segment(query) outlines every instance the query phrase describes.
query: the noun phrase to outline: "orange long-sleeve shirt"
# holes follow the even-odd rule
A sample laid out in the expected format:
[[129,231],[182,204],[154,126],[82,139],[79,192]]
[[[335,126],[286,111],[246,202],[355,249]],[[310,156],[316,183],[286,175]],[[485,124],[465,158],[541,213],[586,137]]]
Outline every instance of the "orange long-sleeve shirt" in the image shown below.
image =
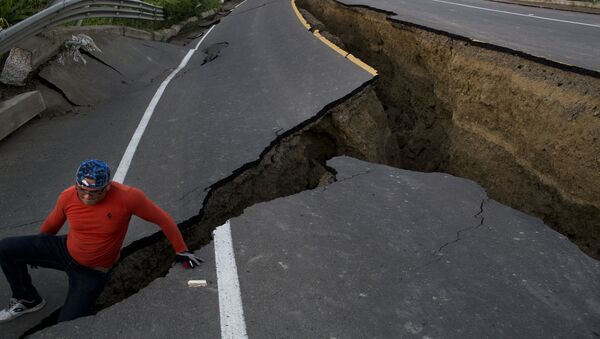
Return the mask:
[[70,187],[62,192],[55,207],[42,225],[40,233],[56,234],[68,219],[70,227],[67,236],[67,248],[71,256],[81,265],[93,268],[109,268],[118,260],[122,244],[125,237],[131,216],[135,215],[145,220],[159,225],[174,248],[176,252],[186,251],[187,247],[177,226],[172,217],[146,197],[140,189],[113,182],[104,199],[94,205],[86,205],[78,199],[75,186]]

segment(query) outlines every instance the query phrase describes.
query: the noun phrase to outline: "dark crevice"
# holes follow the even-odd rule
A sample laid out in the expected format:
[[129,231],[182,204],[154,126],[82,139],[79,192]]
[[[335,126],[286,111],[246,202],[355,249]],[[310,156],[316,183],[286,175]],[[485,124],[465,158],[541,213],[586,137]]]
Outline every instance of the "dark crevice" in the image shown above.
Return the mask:
[[[361,37],[362,32],[349,30],[354,26],[346,23],[337,25],[335,32],[353,53],[376,67],[382,76],[367,82],[348,95],[327,105],[314,117],[283,133],[275,132],[276,138],[263,151],[257,159],[238,168],[232,174],[210,186],[198,215],[178,224],[190,249],[196,250],[212,241],[212,231],[230,219],[242,214],[244,209],[257,203],[324,186],[335,180],[336,171],[326,165],[326,161],[334,156],[345,155],[372,162],[421,171],[440,170],[468,177],[449,164],[453,159],[448,153],[448,145],[444,144],[452,130],[451,126],[453,113],[444,101],[435,95],[439,92],[447,89],[424,77],[404,79],[400,84],[389,81],[395,72],[410,70],[427,69],[423,56],[417,55],[414,59],[417,65],[397,65],[384,54],[382,47],[385,43],[382,37]],[[157,278],[165,276],[171,266],[174,255],[170,244],[161,231],[134,242],[122,250],[120,259],[111,272],[111,278],[96,305],[96,311],[102,310],[136,293]],[[454,239],[439,246],[432,253],[435,258],[413,269],[421,269],[440,261],[446,249],[462,240],[466,232],[471,232],[485,225],[484,207],[487,200],[483,200],[474,216],[478,221],[475,225],[458,230]],[[454,55],[457,48],[451,40],[436,45]],[[39,330],[53,324],[50,316],[35,328]],[[213,58],[204,63],[216,59],[225,46],[214,46]],[[411,45],[404,49],[411,52],[419,49]],[[488,47],[469,40],[466,44]],[[456,38],[465,43],[463,38],[444,34],[445,37]],[[394,96],[405,96],[407,100],[395,100]],[[198,187],[184,195],[181,199],[203,187]],[[424,98],[415,93],[420,90],[425,92]],[[407,24],[400,29],[409,30],[412,26]],[[349,180],[367,171],[339,181]],[[365,40],[375,45],[363,46]],[[444,64],[446,54],[439,57]],[[331,2],[319,0],[319,5]],[[403,23],[393,22],[396,28]],[[468,165],[476,167],[476,160]],[[376,18],[371,24],[375,28]],[[381,48],[374,52],[370,48]],[[211,54],[207,47],[205,54]],[[353,37],[362,43],[357,44]],[[254,9],[234,14],[241,14]]]
[[[448,246],[456,243],[462,240],[461,235],[464,232],[475,230],[483,226],[486,218],[482,216],[480,219],[479,223],[475,226],[468,227],[461,229],[456,232],[456,238],[452,241],[446,243],[442,245],[434,252],[433,251],[433,255],[439,256],[443,256],[443,250]],[[480,211],[473,216],[478,219],[482,215],[484,206],[487,201],[485,198],[481,203],[480,207]]]
[[80,50],[81,53],[86,55],[102,64],[116,72],[123,77],[126,78],[124,74],[122,73],[117,69],[111,65],[105,62],[104,61],[93,54],[85,50]]
[[[232,218],[241,215],[244,209],[257,203],[296,193],[317,187],[324,176],[331,176],[324,162],[337,155],[339,138],[326,133],[322,126],[333,108],[343,105],[349,97],[358,96],[362,91],[367,91],[372,81],[369,81],[347,96],[328,105],[312,118],[278,136],[260,155],[258,160],[244,165],[225,178],[210,186],[198,215],[178,224],[190,249],[195,250],[212,241],[212,231]],[[172,263],[173,255],[170,245],[161,231],[139,240],[124,248],[121,253],[121,258],[113,270],[111,280],[97,304],[99,310],[107,307],[135,293],[157,278],[166,275]],[[147,272],[142,281],[140,272]]]
[[388,126],[391,132],[386,153],[373,161],[399,168],[423,172],[443,172],[476,181],[497,201],[541,218],[545,223],[566,236],[584,252],[594,258],[600,259],[600,201],[598,197],[600,162],[597,158],[600,147],[599,97],[592,94],[600,92],[600,72],[563,64],[518,51],[397,19],[395,14],[366,6],[345,5],[335,0],[297,0],[298,5],[312,14],[324,30],[342,41],[348,51],[376,69],[380,78],[375,87],[378,98],[386,109]]
[[[212,231],[230,219],[242,214],[244,209],[257,203],[287,196],[334,182],[335,170],[326,165],[326,161],[338,155],[348,155],[365,158],[369,158],[369,154],[360,154],[358,146],[343,136],[345,128],[351,127],[337,124],[335,128],[331,128],[335,120],[348,121],[343,117],[352,116],[362,120],[368,120],[371,115],[383,115],[384,113],[373,92],[372,85],[375,79],[371,79],[344,97],[327,105],[314,116],[291,129],[279,134],[261,153],[257,160],[246,164],[236,170],[230,175],[207,188],[208,192],[203,202],[199,214],[183,222],[178,225],[190,250],[196,250],[212,242]],[[158,232],[134,242],[122,249],[120,259],[111,271],[111,277],[95,307],[95,312],[101,311],[133,295],[156,279],[165,276],[173,263],[174,255],[171,245],[162,232]],[[26,332],[23,336],[30,335],[47,327],[55,325],[60,310],[57,310],[40,323]],[[201,185],[192,191],[202,189]],[[181,199],[190,194],[188,191]]]
[[38,78],[41,84],[42,84],[54,90],[58,93],[61,94],[64,99],[70,104],[75,107],[81,107],[83,106],[77,104],[70,100],[63,90],[59,87],[53,83],[44,78],[40,76]]
[[23,339],[45,328],[55,325],[57,322],[62,308],[60,307],[52,312],[52,313],[43,319],[36,325],[26,331],[20,336],[19,335],[19,339]]
[[477,225],[468,227],[461,229],[456,232],[456,237],[451,241],[447,242],[442,245],[436,250],[432,252],[432,256],[435,256],[435,258],[427,261],[426,263],[414,267],[408,270],[411,271],[417,271],[430,266],[439,262],[444,256],[443,250],[449,246],[455,244],[464,239],[461,235],[465,232],[472,231],[476,230],[483,226],[485,222],[485,218],[483,215],[484,209],[484,205],[490,200],[486,198],[482,200],[480,204],[480,208],[478,213],[474,215],[474,218],[479,218]]

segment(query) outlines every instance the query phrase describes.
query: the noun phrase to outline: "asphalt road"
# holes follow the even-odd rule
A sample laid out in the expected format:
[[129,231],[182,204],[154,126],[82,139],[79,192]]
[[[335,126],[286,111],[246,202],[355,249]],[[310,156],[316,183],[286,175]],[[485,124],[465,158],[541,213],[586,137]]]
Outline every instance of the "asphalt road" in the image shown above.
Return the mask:
[[[246,330],[249,338],[593,338],[600,332],[600,263],[584,254],[572,243],[539,220],[489,199],[483,189],[474,182],[441,173],[417,173],[342,157],[331,160],[328,165],[336,169],[338,181],[328,186],[252,206],[242,216],[230,220]],[[200,270],[192,272],[175,268],[163,279],[157,280],[137,295],[93,317],[83,318],[47,329],[32,338],[114,338],[219,337],[218,300],[219,281],[211,244],[196,253],[207,260]],[[209,285],[204,288],[188,288],[187,279],[206,279]]]
[[338,0],[342,4],[366,6],[395,13],[391,18],[424,26],[511,49],[565,64],[600,72],[600,16],[596,15],[499,3],[481,0]]
[[[143,113],[159,84],[146,81],[113,98],[96,103],[92,110],[81,108],[81,113],[64,115],[59,117],[33,120],[0,142],[0,209],[2,217],[0,224],[0,237],[33,234],[37,233],[43,221],[53,207],[60,192],[73,183],[78,164],[83,160],[94,157],[104,159],[110,164],[116,167]],[[63,303],[66,295],[67,281],[63,274],[50,270],[40,269],[31,272],[40,292],[48,300],[48,305],[44,310],[2,326],[0,337],[15,338]],[[176,66],[187,51],[175,46],[113,37],[109,40],[115,45],[113,50],[99,41],[99,46],[106,53],[118,53],[119,49],[126,50],[125,44],[137,49],[147,45],[147,54],[160,61],[160,66],[145,64],[147,72],[157,75]],[[3,277],[0,281],[0,303],[7,303],[11,291]],[[81,74],[78,81],[78,87],[93,89],[94,79]],[[93,70],[98,65],[88,56],[88,63]],[[114,75],[103,70],[102,77]],[[66,232],[67,224],[60,232]],[[127,68],[123,68],[128,79]],[[129,74],[132,78],[137,74]]]
[[[453,337],[478,336],[543,337],[573,333],[589,338],[599,332],[599,264],[581,253],[575,246],[537,220],[486,199],[485,192],[472,182],[438,174],[423,175],[344,159],[331,162],[340,171],[339,182],[327,188],[255,206],[231,222],[248,335],[252,337],[293,337],[446,336]],[[181,222],[197,213],[206,194],[203,190],[252,160],[279,134],[315,115],[322,107],[354,90],[372,77],[325,46],[300,25],[287,0],[248,0],[212,30],[192,59],[166,89],[134,157],[124,183],[137,185]],[[8,188],[0,194],[0,208],[7,213],[0,236],[34,233],[62,188],[71,184],[74,169],[81,160],[92,156],[106,159],[115,169],[148,102],[170,69],[175,68],[188,49],[164,44],[149,44],[163,56],[155,73],[116,97],[112,96],[85,113],[31,122],[0,144],[1,185]],[[36,337],[153,338],[199,336],[216,337],[220,334],[217,272],[213,244],[196,252],[207,261],[200,270],[186,271],[176,267],[136,295],[93,316],[56,326],[39,333]],[[60,274],[42,270],[33,277],[50,303],[48,311],[60,305],[67,285]],[[129,75],[120,65],[135,62],[137,52],[117,42],[114,52],[126,55],[112,60],[109,38],[100,58],[125,74],[109,73],[117,80],[145,73],[141,64]],[[38,320],[44,312],[2,326],[2,336],[15,337]],[[128,234],[127,243],[156,231],[156,227],[135,220]],[[192,290],[185,285],[188,279],[208,279],[209,287]],[[204,64],[207,48],[220,49],[217,58]],[[9,292],[5,282],[0,279],[0,298],[8,300]]]
[[[259,155],[278,135],[312,117],[327,104],[348,94],[373,77],[325,46],[301,25],[287,0],[267,1],[255,0],[246,2],[214,28],[184,69],[169,83],[140,142],[124,184],[135,185],[181,222],[199,213],[209,186],[227,177],[245,164],[258,159]],[[140,119],[160,83],[179,63],[189,49],[166,44],[145,42],[96,34],[95,38],[103,53],[94,53],[101,62],[89,58],[87,66],[51,65],[42,76],[64,91],[72,101],[91,102],[95,106],[79,114],[33,121],[0,143],[1,188],[0,209],[3,213],[0,237],[36,233],[41,223],[54,204],[59,193],[73,182],[74,173],[79,162],[92,157],[105,159],[115,170]],[[42,294],[50,302],[44,311],[2,326],[2,336],[15,337],[63,303],[66,284],[61,275],[41,269],[33,274]],[[125,244],[158,231],[155,226],[134,218],[127,236]],[[8,301],[10,291],[3,278],[0,282],[0,299]],[[139,59],[139,50],[146,51],[151,60]],[[205,63],[206,55],[212,53],[217,58]],[[107,96],[101,102],[89,101],[100,96]],[[94,76],[102,79],[101,83],[94,84]],[[196,46],[198,38],[187,46]],[[102,68],[103,62],[111,67]]]

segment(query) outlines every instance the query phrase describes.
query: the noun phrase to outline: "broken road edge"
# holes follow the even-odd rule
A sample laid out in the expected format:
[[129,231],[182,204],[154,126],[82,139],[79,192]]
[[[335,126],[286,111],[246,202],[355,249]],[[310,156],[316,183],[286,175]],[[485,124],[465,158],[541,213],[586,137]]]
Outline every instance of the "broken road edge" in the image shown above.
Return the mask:
[[378,71],[372,67],[350,53],[344,50],[333,43],[322,35],[320,33],[318,29],[313,29],[297,8],[295,0],[290,0],[293,9],[296,15],[305,28],[311,32],[314,36],[336,52],[355,64],[373,76],[378,76]]

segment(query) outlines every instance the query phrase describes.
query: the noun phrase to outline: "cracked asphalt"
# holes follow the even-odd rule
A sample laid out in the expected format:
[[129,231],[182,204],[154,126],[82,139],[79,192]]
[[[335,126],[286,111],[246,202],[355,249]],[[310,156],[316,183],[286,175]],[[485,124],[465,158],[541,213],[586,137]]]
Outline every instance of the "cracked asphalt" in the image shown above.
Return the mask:
[[[600,332],[600,264],[579,251],[577,247],[537,219],[490,200],[483,189],[471,181],[439,173],[415,173],[340,156],[327,164],[337,170],[338,181],[326,187],[255,205],[231,221],[248,337],[334,338],[395,337],[439,338],[494,337],[536,338],[559,337],[591,337]],[[371,77],[323,45],[299,25],[287,1],[250,0],[215,27],[201,48],[220,46],[211,62],[203,64],[206,53],[198,53],[181,75],[170,84],[146,132],[125,183],[140,187],[181,222],[197,214],[207,193],[206,188],[257,157],[280,132],[289,130],[316,114],[324,105],[342,97]],[[0,179],[4,191],[0,197],[6,225],[24,225],[1,230],[0,236],[32,233],[38,229],[37,222],[49,211],[60,189],[71,182],[75,164],[92,152],[115,166],[158,83],[150,82],[125,95],[103,101],[89,113],[33,122],[0,144],[0,167],[5,174]],[[36,338],[111,338],[220,337],[219,309],[213,244],[195,252],[206,261],[200,270],[188,271],[175,267],[135,295],[93,316],[54,326],[32,336]],[[36,282],[44,281],[42,293],[54,308],[62,303],[67,283],[61,273],[42,269],[33,275]],[[173,68],[188,49],[158,43],[163,68]],[[2,336],[15,337],[44,316],[44,312],[1,327]],[[156,228],[135,220],[128,235],[127,243],[154,232]],[[207,279],[208,288],[190,289],[186,284],[189,279]],[[28,179],[41,190],[35,195],[20,190]],[[6,283],[0,280],[0,298],[9,299]],[[127,53],[127,46],[120,45],[119,53]],[[144,69],[140,62],[135,71]]]
[[[288,131],[317,114],[325,105],[346,95],[373,77],[328,48],[306,31],[295,15],[288,1],[251,0],[220,21],[179,76],[172,81],[164,93],[139,145],[124,183],[138,187],[180,222],[198,215],[209,186],[229,176],[237,169],[259,158],[260,154],[275,138],[274,131]],[[87,65],[51,65],[41,74],[76,102],[90,106],[79,113],[52,119],[34,120],[0,143],[0,186],[0,208],[3,214],[1,237],[37,233],[40,225],[35,221],[44,219],[54,205],[58,194],[73,182],[73,172],[82,160],[94,157],[105,159],[115,170],[142,115],[160,83],[198,41],[193,41],[186,47],[90,33],[102,51],[89,58]],[[49,305],[43,311],[2,326],[2,336],[17,337],[63,303],[67,284],[60,273],[41,270],[32,275]],[[159,231],[157,227],[133,218],[124,245]],[[0,300],[8,300],[11,292],[3,278],[0,282]],[[22,187],[37,187],[33,191]],[[212,61],[205,63],[207,55]]]
[[249,337],[330,338],[416,337],[423,338],[540,338],[593,337],[600,329],[599,295],[600,281],[600,264],[582,253],[578,248],[539,220],[489,199],[483,189],[474,182],[441,173],[418,173],[365,162],[341,156],[327,163],[336,170],[338,181],[324,189],[317,189],[251,207],[241,216],[231,220],[234,243]]
[[[365,162],[347,157],[337,157],[327,163],[337,171],[337,181],[323,189],[316,189],[252,206],[231,221],[233,244],[238,270],[247,331],[250,338],[370,338],[374,337],[465,338],[565,338],[570,337],[593,338],[600,330],[600,263],[588,257],[565,237],[554,231],[540,220],[489,199],[483,189],[472,181],[441,173],[418,173]],[[175,268],[163,279],[159,279],[135,296],[92,317],[84,318],[50,328],[33,336],[37,338],[111,338],[115,336],[154,338],[195,336],[219,337],[218,319],[209,315],[217,313],[217,282],[212,244],[196,252],[206,260],[201,270],[191,273]],[[207,279],[207,289],[196,290],[185,287],[186,279]],[[179,317],[168,311],[177,308]]]

